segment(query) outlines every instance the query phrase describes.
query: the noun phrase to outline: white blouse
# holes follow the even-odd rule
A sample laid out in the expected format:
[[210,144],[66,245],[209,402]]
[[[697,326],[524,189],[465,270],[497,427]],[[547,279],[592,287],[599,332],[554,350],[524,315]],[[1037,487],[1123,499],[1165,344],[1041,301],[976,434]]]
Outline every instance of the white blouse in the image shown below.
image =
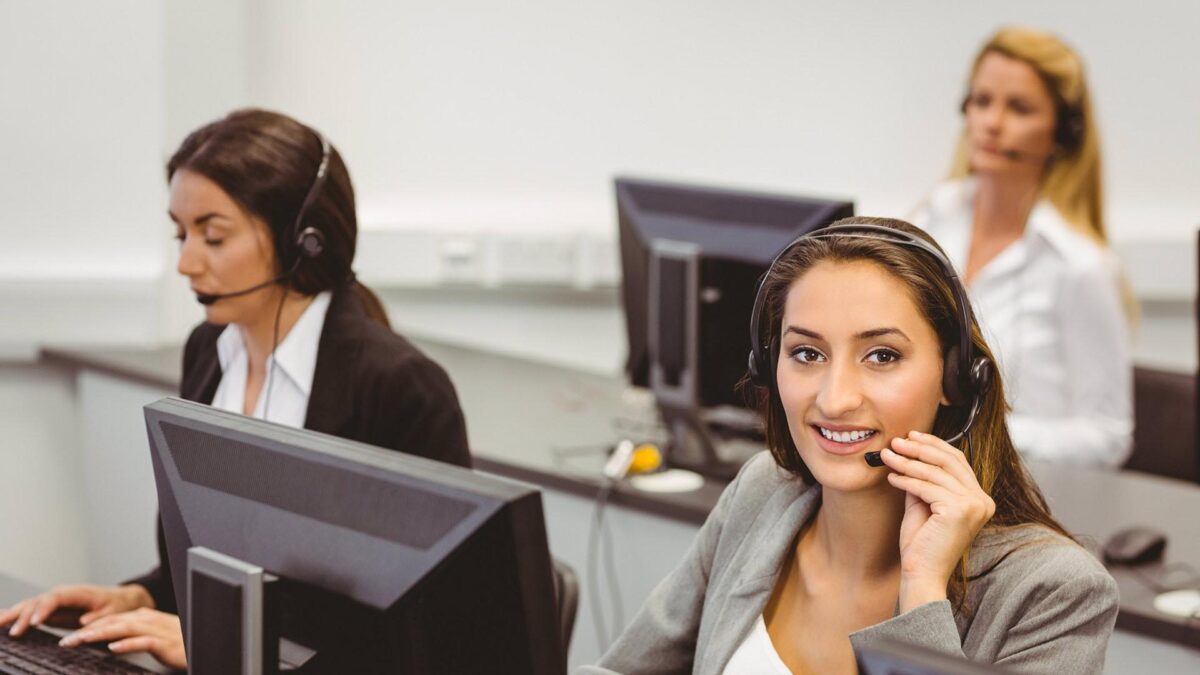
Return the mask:
[[[267,360],[267,370],[269,374],[269,407],[265,411],[270,421],[302,429],[306,419],[308,403],[314,377],[319,344],[332,294],[327,291],[317,295]],[[229,325],[217,338],[217,350],[222,376],[212,403],[214,407],[241,414],[244,406],[246,381],[248,376],[248,358],[241,330],[235,325]],[[252,416],[263,420],[268,395],[265,382]]]
[[[1132,440],[1132,366],[1128,342],[1128,326],[1121,299],[1119,269],[1113,253],[1073,228],[1049,202],[1042,199],[1032,210],[1023,236],[1003,250],[979,270],[968,291],[979,324],[998,361],[1011,410],[1008,421],[1014,444],[1028,458],[1118,467],[1130,456]],[[962,274],[969,252],[976,181],[970,177],[940,185],[912,220],[942,245],[954,267]]]
[[780,657],[774,647],[766,627],[764,618],[760,613],[753,627],[733,654],[723,670],[723,675],[792,675],[791,671]]

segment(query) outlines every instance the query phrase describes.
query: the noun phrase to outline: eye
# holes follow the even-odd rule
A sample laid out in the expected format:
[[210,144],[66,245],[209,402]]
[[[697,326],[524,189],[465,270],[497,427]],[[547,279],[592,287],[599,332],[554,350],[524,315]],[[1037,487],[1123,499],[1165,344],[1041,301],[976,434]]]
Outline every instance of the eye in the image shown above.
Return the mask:
[[1015,100],[1010,103],[1010,107],[1016,114],[1025,115],[1029,114],[1032,110],[1030,105],[1024,101],[1019,100]]
[[880,365],[887,365],[899,361],[902,357],[900,353],[892,349],[885,348],[881,348],[872,351],[867,356],[867,361],[873,364]]
[[206,238],[205,241],[206,244],[214,247],[219,246],[223,243],[223,239],[216,239]]
[[969,100],[970,105],[979,108],[985,108],[989,106],[991,102],[991,95],[984,93],[976,93],[971,96]]
[[801,346],[792,350],[790,353],[791,358],[796,361],[803,364],[812,363],[824,360],[824,355],[816,349],[809,346]]

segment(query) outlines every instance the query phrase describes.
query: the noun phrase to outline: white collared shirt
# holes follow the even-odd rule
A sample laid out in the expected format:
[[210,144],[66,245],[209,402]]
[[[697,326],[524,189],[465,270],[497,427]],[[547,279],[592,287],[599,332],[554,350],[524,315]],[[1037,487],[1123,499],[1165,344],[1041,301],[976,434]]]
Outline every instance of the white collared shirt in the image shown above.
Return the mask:
[[[269,396],[268,420],[300,429],[305,423],[315,370],[319,344],[332,295],[328,290],[316,296],[267,360],[269,391],[266,381],[259,396],[252,416],[264,420],[264,410]],[[231,324],[217,338],[217,350],[222,376],[212,403],[214,407],[241,414],[243,410],[248,372],[248,358],[242,331],[236,324]]]
[[[1132,365],[1128,342],[1128,326],[1121,299],[1119,268],[1113,253],[1073,228],[1047,200],[1040,200],[1031,212],[1024,234],[981,268],[968,289],[976,317],[999,363],[1011,411],[1007,422],[1015,444],[1025,457],[1117,467],[1127,459],[1132,445]],[[937,240],[962,276],[969,252],[976,181],[970,178],[941,184],[912,220]]]

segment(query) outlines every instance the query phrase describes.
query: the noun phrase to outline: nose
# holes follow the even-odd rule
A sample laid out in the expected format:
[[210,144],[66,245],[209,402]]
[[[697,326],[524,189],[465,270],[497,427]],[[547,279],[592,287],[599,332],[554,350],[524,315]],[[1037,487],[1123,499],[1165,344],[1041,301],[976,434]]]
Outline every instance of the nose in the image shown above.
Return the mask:
[[852,412],[860,407],[863,400],[859,375],[854,363],[833,362],[825,373],[815,402],[822,416],[832,421]]
[[985,107],[981,108],[978,112],[983,129],[991,133],[998,133],[1002,127],[1005,118],[1004,111],[1004,106],[997,103],[993,103]]
[[203,273],[204,269],[203,253],[199,248],[201,244],[198,237],[188,236],[180,243],[177,270],[179,274],[193,279]]

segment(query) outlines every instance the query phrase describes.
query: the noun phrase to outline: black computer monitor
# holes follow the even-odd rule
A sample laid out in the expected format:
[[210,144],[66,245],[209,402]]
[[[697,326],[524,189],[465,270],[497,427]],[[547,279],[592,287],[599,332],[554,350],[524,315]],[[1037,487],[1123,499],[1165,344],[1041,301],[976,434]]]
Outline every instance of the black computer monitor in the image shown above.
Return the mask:
[[[551,566],[539,492],[531,487],[433,461],[309,431],[286,427],[175,399],[163,399],[144,408],[162,519],[181,618],[188,617],[187,572],[189,550],[205,547],[278,576],[272,591],[274,631],[306,654],[301,672],[386,673],[557,673],[563,670]],[[240,611],[233,590],[223,604]]]
[[753,403],[740,394],[736,385],[745,376],[749,349],[749,323],[757,282],[777,253],[798,236],[853,214],[853,202],[647,181],[620,177],[615,179],[622,271],[622,287],[628,342],[627,374],[632,385],[652,389],[673,438],[668,458],[675,465],[699,462],[703,473],[726,474],[737,467],[720,467],[709,447],[686,448],[691,445],[705,446],[707,431],[699,412],[704,409],[751,407]]

